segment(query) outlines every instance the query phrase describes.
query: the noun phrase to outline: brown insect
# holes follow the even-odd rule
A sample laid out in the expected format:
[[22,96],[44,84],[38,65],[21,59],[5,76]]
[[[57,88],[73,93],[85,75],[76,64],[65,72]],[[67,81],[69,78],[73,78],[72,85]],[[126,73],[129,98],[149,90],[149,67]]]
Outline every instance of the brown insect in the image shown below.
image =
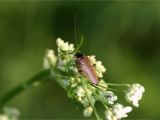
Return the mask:
[[91,65],[90,61],[87,56],[83,55],[83,54],[79,52],[75,54],[75,62],[78,69],[80,73],[86,77],[86,79],[87,77],[89,81],[94,84],[97,85],[99,81],[98,77],[94,68],[93,65]]

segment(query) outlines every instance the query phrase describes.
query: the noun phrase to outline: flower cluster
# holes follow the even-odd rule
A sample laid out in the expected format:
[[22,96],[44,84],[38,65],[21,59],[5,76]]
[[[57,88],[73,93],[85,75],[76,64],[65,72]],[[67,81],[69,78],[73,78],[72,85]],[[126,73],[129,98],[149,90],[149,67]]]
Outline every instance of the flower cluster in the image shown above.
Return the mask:
[[74,51],[74,45],[72,44],[67,43],[69,42],[65,42],[60,38],[58,38],[57,41],[57,45],[59,50],[66,52],[72,51],[70,52]]
[[139,105],[138,101],[141,100],[143,94],[145,90],[144,87],[139,84],[132,84],[128,89],[128,91],[126,93],[126,98],[128,102],[132,103],[135,107],[139,107]]
[[20,113],[18,109],[14,108],[12,108],[4,107],[3,112],[4,113],[0,113],[0,120],[18,120]]
[[115,120],[127,117],[129,112],[131,112],[132,108],[132,107],[128,106],[124,107],[121,103],[117,103],[118,99],[118,97],[112,90],[112,86],[116,85],[117,86],[126,86],[128,90],[126,92],[124,96],[125,96],[128,102],[137,107],[139,106],[138,102],[142,97],[143,92],[145,91],[143,86],[139,84],[127,85],[129,84],[115,84],[107,83],[102,79],[103,75],[103,74],[106,70],[107,69],[103,66],[101,61],[96,61],[95,57],[94,55],[88,56],[87,56],[90,62],[91,66],[93,66],[93,67],[98,78],[99,79],[98,84],[91,84],[88,79],[83,73],[83,71],[79,72],[75,60],[75,56],[76,52],[73,44],[69,44],[68,42],[64,42],[62,39],[58,38],[57,40],[57,44],[58,48],[57,56],[55,55],[53,50],[48,50],[45,56],[44,61],[44,67],[48,69],[51,69],[51,73],[53,73],[55,78],[66,91],[69,98],[70,98],[82,104],[83,108],[84,106],[83,114],[85,117],[89,117],[94,113],[97,118],[98,119],[102,119],[101,118],[95,107],[96,102],[100,102],[105,108],[105,118],[108,120]]
[[132,108],[132,107],[129,106],[125,107],[122,105],[118,103],[114,105],[113,104],[112,108],[105,111],[105,115],[107,119],[108,120],[115,120],[127,117],[128,116],[127,113],[131,112]]

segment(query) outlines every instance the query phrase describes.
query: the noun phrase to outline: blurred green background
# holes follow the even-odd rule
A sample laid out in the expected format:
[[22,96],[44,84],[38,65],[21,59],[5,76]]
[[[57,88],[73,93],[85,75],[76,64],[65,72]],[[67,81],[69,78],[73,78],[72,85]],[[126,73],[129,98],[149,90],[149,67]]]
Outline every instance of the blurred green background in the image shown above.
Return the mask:
[[[77,26],[78,40],[82,34],[84,37],[84,43],[81,49],[84,53],[88,55],[92,54],[96,55],[97,59],[102,60],[107,69],[105,76],[105,80],[108,82],[121,83],[140,83],[145,86],[146,91],[141,102],[139,108],[135,108],[129,115],[128,119],[160,119],[160,86],[159,88],[160,82],[160,2],[144,1],[139,2],[127,1],[119,2],[121,1],[91,1],[85,2],[80,1],[76,2],[72,1],[35,1],[29,0],[31,1],[0,1],[0,80],[0,94],[1,94],[30,77],[42,69],[43,56],[47,48],[51,48],[56,49],[55,41],[57,37],[60,37],[66,41],[74,42],[74,16],[78,14]],[[8,105],[17,107],[21,112],[21,119],[84,119],[82,115],[82,110],[77,110],[70,99],[68,99],[65,92],[55,81],[52,81],[40,87],[28,90],[19,95],[11,101]],[[100,107],[99,111],[102,111]]]

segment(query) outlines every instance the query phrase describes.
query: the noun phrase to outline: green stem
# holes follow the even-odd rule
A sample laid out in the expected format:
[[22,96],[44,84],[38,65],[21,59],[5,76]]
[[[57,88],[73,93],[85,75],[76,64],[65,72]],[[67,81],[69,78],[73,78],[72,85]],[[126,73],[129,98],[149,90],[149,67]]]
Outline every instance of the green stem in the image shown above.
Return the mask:
[[1,95],[0,102],[0,107],[1,107],[3,106],[16,96],[22,92],[26,90],[31,87],[35,87],[40,84],[46,81],[43,80],[47,80],[43,78],[48,78],[50,75],[50,69],[45,69],[47,70],[43,70],[38,73],[29,79],[25,81],[19,85],[12,89],[8,91],[2,96]]
[[107,85],[112,86],[124,86],[129,87],[131,85],[129,84],[117,84],[111,83],[107,83]]
[[102,120],[98,114],[97,110],[96,109],[92,103],[92,102],[89,95],[87,91],[87,87],[85,82],[83,80],[82,83],[84,87],[85,91],[87,95],[87,97],[94,111],[95,115],[97,119],[98,120]]

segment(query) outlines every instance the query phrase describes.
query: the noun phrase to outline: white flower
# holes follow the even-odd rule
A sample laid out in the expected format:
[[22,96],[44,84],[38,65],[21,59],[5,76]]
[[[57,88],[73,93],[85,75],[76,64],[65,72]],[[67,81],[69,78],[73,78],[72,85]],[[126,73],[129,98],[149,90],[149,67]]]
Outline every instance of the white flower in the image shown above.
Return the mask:
[[44,58],[44,62],[43,65],[44,63],[44,68],[49,69],[50,67],[54,67],[56,63],[57,59],[57,58],[54,53],[54,50],[47,50],[46,54]]
[[106,91],[105,93],[105,97],[107,100],[109,104],[114,104],[114,100],[115,102],[117,100],[117,96],[111,91]]
[[108,120],[117,120],[117,119],[116,115],[115,117],[112,111],[108,109],[108,110],[105,111],[105,118]]
[[128,116],[127,113],[131,112],[132,108],[130,106],[124,107],[122,107],[124,106],[118,103],[114,105],[113,106],[113,107],[109,109],[108,108],[105,112],[105,116],[107,120],[119,120]]
[[4,114],[0,114],[0,120],[9,120],[8,116]]
[[61,38],[57,38],[57,45],[59,49],[63,51],[70,52],[74,51],[74,45],[72,44],[67,43],[69,42],[64,42]]
[[85,95],[85,91],[80,85],[77,89],[76,93],[78,101],[82,102],[83,98]]
[[96,61],[95,56],[93,55],[89,56],[88,57],[92,65],[95,65],[95,69],[98,77],[101,77],[99,78],[103,77],[103,74],[106,70],[104,66],[103,66],[101,61]]
[[123,105],[122,105],[118,103],[114,105],[113,104],[112,111],[118,120],[119,119],[124,118],[128,116],[127,113],[131,112],[132,111],[132,107],[128,106],[127,107],[123,107]]
[[100,76],[100,78],[103,77],[103,74],[106,70],[104,66],[103,66],[101,61],[97,61],[96,64],[96,70],[99,78]]
[[84,108],[83,115],[86,117],[90,117],[93,112],[93,108],[91,106],[87,107],[85,110]]
[[0,116],[0,120],[18,120],[20,114],[19,110],[15,108],[11,108],[5,107],[3,110],[3,115],[1,112]]
[[92,56],[88,56],[89,59],[92,65],[96,64],[96,62],[95,55],[90,55]]
[[139,105],[138,101],[141,100],[142,96],[143,96],[143,92],[145,91],[144,87],[139,84],[132,84],[129,88],[127,92],[126,91],[126,96],[125,96],[127,101],[131,103],[136,107],[139,107]]

